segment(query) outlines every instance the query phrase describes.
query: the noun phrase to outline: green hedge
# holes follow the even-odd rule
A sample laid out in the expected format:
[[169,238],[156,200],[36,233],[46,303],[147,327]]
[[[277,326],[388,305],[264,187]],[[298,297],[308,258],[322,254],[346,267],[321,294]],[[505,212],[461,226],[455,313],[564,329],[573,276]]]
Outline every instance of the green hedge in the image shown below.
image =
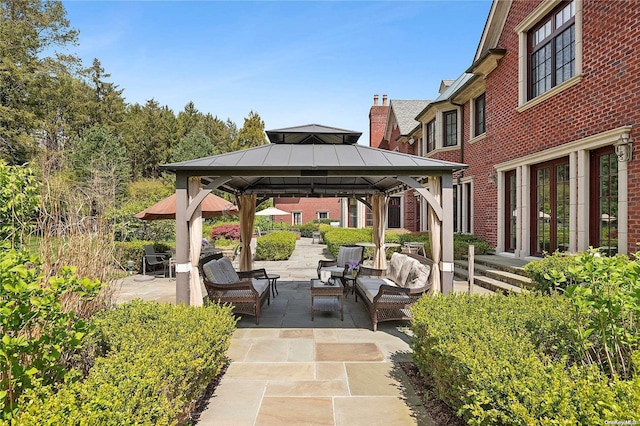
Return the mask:
[[257,238],[257,243],[255,256],[256,260],[285,260],[289,258],[293,252],[295,248],[297,238],[297,234],[293,232],[281,231],[274,231],[262,237]]
[[169,252],[174,245],[167,242],[139,241],[129,241],[127,242],[115,242],[115,253],[116,261],[119,267],[126,269],[128,260],[132,260],[134,263],[134,271],[142,272],[143,266],[142,261],[144,253],[143,245],[153,245],[156,252]]
[[[336,258],[341,245],[350,245],[360,242],[373,242],[372,228],[332,228],[325,225],[320,225],[320,231],[323,235],[323,240],[327,245],[328,249]],[[468,248],[472,243],[475,247],[475,254],[480,255],[492,252],[493,248],[487,242],[476,236],[467,234],[454,234],[454,258],[459,259],[466,258],[468,254]],[[385,232],[385,241],[388,243],[397,243],[402,244],[406,242],[421,242],[425,243],[425,250],[429,258],[431,251],[429,232],[409,232],[401,233],[390,229]],[[373,248],[365,248],[365,258],[370,258],[373,254]],[[387,248],[387,256],[390,257],[394,251],[400,252],[402,248],[391,249]]]
[[370,242],[373,240],[371,228],[344,228],[330,227],[330,225],[323,235],[323,240],[327,245],[327,249],[331,252],[334,257],[337,257],[340,246],[348,245],[352,245],[358,242]]
[[[570,344],[568,300],[560,296],[520,295],[483,297],[463,295],[423,297],[412,309],[413,357],[423,375],[432,377],[439,397],[458,412],[471,425],[509,424],[514,425],[559,424],[602,425],[605,421],[640,420],[640,377],[637,373],[633,380],[609,380],[599,369],[571,362],[576,356]],[[635,356],[636,366],[640,361],[640,356]]]
[[229,307],[214,305],[196,308],[136,300],[104,313],[94,320],[98,329],[90,345],[96,352],[106,354],[97,358],[86,379],[64,384],[57,392],[49,387],[38,388],[22,399],[24,411],[18,423],[24,425],[61,424],[111,425],[140,424],[166,425],[184,424],[195,402],[203,393],[206,387],[225,365],[225,357],[236,322]]

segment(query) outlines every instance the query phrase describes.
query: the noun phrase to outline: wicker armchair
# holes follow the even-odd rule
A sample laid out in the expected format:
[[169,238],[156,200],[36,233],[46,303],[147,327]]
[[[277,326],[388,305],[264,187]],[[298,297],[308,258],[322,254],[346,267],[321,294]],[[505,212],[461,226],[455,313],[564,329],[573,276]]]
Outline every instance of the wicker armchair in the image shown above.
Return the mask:
[[230,260],[220,254],[214,254],[201,259],[198,265],[209,299],[215,303],[229,303],[233,305],[234,313],[254,315],[258,326],[262,306],[265,301],[270,305],[270,290],[268,277],[265,268],[248,271],[235,271]]
[[364,254],[364,247],[353,245],[346,245],[339,248],[338,258],[334,260],[321,260],[318,262],[317,271],[318,277],[320,280],[322,271],[330,271],[332,278],[340,279],[346,292],[348,293],[348,282],[345,278],[345,274],[350,273],[348,270],[348,264],[356,261],[359,266],[362,265]]

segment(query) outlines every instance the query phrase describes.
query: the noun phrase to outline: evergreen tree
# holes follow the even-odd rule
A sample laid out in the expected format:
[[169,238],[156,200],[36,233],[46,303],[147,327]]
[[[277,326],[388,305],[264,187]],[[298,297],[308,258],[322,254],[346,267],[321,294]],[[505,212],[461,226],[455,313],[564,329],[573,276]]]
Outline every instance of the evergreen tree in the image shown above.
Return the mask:
[[119,128],[124,119],[125,103],[122,94],[124,89],[119,89],[116,84],[105,81],[112,76],[106,73],[99,60],[95,57],[91,67],[83,70],[82,74],[87,78],[92,94],[91,103],[86,107],[89,111],[89,126],[99,125],[106,126],[109,130],[114,131]]
[[201,128],[200,124],[202,120],[203,116],[196,108],[193,102],[191,101],[185,105],[184,110],[179,113],[177,118],[178,134],[180,138],[184,137],[194,130]]
[[186,136],[180,139],[173,152],[171,162],[178,162],[196,159],[215,155],[218,153],[214,145],[211,140],[202,130],[197,129],[192,131]]
[[127,113],[123,130],[126,145],[127,155],[131,168],[131,174],[134,180],[142,178],[156,178],[160,176],[159,165],[169,162],[171,150],[176,142],[176,119],[172,111],[166,106],[162,107],[152,98],[143,107],[138,104],[129,107]]
[[66,74],[66,68],[75,62],[75,58],[56,54],[56,57],[43,57],[42,52],[75,43],[77,39],[77,32],[69,28],[69,23],[65,16],[66,12],[60,1],[2,0],[0,5],[0,157],[12,164],[20,164],[26,161],[35,148],[36,142],[57,142],[57,132],[48,132],[43,135],[41,129],[42,120],[48,117],[51,108],[50,99],[42,95],[59,93],[64,84],[55,81],[57,76]]
[[238,133],[237,139],[235,140],[234,145],[235,150],[245,149],[266,144],[268,142],[265,133],[265,123],[255,111],[250,111],[249,116],[244,119],[244,124]]

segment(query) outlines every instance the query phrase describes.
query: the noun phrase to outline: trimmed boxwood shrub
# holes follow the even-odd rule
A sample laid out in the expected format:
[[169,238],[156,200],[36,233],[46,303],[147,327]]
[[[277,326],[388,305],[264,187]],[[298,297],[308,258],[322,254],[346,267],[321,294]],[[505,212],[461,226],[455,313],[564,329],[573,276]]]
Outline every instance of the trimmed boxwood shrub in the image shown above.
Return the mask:
[[[570,343],[568,300],[561,296],[529,295],[489,296],[454,295],[421,298],[412,309],[414,339],[412,343],[414,361],[423,375],[432,377],[439,397],[456,410],[471,425],[504,424],[527,425],[536,424],[599,425],[619,419],[640,420],[640,376],[626,381],[614,379],[610,381],[599,369],[573,362],[577,357]],[[634,361],[640,361],[636,353]]]
[[255,256],[256,260],[285,260],[289,258],[293,252],[295,248],[297,238],[297,234],[293,232],[283,231],[275,231],[257,239],[256,251]]
[[59,424],[115,425],[136,424],[171,425],[185,423],[194,404],[214,377],[220,372],[225,363],[225,357],[236,322],[229,306],[212,305],[198,308],[136,300],[104,313],[95,318],[96,331],[86,349],[100,354],[84,380],[69,381],[57,390],[51,387],[37,387],[21,400],[24,411],[18,422],[24,425]]
[[[321,225],[320,232],[323,233],[323,240],[327,245],[328,250],[332,253],[334,257],[337,257],[340,246],[354,244],[358,242],[373,242],[372,228],[334,228]],[[468,254],[468,248],[471,244],[475,245],[475,255],[487,254],[494,249],[489,244],[480,238],[473,235],[465,234],[454,234],[454,258],[459,259],[466,258]],[[424,242],[427,257],[430,257],[431,248],[429,234],[428,232],[417,232],[401,233],[388,229],[385,233],[385,242],[402,244],[406,242]],[[373,253],[373,248],[365,248],[365,258],[371,257]],[[387,257],[390,257],[394,251],[401,251],[401,248],[393,249],[387,248]]]
[[490,253],[494,250],[492,246],[481,238],[471,234],[454,234],[454,259],[466,259],[468,256],[468,251],[469,245],[474,245],[474,255],[482,255]]

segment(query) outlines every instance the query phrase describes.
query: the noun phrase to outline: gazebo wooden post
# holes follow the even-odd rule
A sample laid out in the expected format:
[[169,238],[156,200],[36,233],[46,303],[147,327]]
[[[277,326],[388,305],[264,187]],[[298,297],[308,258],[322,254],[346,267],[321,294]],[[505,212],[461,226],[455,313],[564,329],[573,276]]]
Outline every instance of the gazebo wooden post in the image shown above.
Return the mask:
[[453,236],[454,232],[453,221],[454,214],[453,203],[453,177],[451,173],[446,173],[441,176],[442,206],[443,212],[441,224],[441,263],[440,267],[442,280],[442,292],[446,295],[454,291],[454,287],[453,279],[454,277],[454,245]]
[[176,304],[182,303],[188,306],[190,303],[190,278],[191,266],[189,262],[190,245],[187,213],[187,209],[189,204],[188,187],[188,174],[178,172],[176,178]]

